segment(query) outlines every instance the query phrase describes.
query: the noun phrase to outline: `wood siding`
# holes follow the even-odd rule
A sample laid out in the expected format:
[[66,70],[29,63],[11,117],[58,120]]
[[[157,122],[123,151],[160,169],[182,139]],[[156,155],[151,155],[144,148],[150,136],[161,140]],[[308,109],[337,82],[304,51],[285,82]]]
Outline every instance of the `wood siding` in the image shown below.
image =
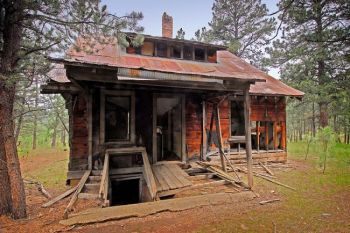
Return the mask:
[[82,94],[72,98],[73,102],[71,106],[73,115],[72,116],[72,124],[71,128],[72,132],[72,138],[70,158],[69,170],[82,170],[87,169],[88,163],[88,136],[87,107],[87,103],[85,98]]

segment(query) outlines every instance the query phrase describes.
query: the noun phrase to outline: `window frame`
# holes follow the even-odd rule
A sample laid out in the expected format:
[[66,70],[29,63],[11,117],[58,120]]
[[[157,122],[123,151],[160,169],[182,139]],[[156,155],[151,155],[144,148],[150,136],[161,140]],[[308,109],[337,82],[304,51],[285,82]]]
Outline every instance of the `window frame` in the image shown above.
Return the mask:
[[[108,90],[103,90],[102,88],[100,98],[100,144],[106,144],[104,145],[111,144],[121,145],[124,144],[135,144],[135,137],[136,139],[135,132],[135,92],[133,91]],[[105,116],[106,110],[105,106],[106,100],[106,96],[112,96],[129,97],[130,99],[130,135],[129,139],[125,140],[119,140],[106,142],[105,125],[106,127],[105,120]]]

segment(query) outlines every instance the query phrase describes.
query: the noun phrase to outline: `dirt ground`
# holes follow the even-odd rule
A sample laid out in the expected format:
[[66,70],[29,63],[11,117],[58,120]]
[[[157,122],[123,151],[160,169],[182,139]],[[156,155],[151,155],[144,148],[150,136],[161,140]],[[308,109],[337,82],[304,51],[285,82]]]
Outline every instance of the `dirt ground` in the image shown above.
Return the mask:
[[[70,199],[66,199],[46,209],[40,206],[48,200],[34,187],[27,184],[26,188],[28,211],[28,219],[15,221],[5,216],[0,216],[0,233],[13,232],[92,232],[205,232],[350,232],[350,188],[346,185],[333,185],[334,181],[328,182],[334,176],[315,178],[319,173],[318,169],[311,163],[307,163],[303,161],[290,159],[286,168],[271,168],[281,182],[296,187],[298,191],[292,191],[255,177],[254,191],[261,196],[251,201],[237,204],[209,206],[178,212],[164,212],[142,218],[134,218],[83,226],[66,227],[58,224]],[[33,174],[33,169],[39,169],[38,164],[33,162],[36,157],[32,158],[21,159],[23,174]],[[45,157],[37,157],[41,164],[49,163],[52,167],[55,162],[60,162],[67,154],[58,154]],[[52,185],[48,184],[48,191],[54,196],[62,193],[64,184],[60,183]],[[95,203],[78,201],[75,212],[94,205]],[[280,198],[281,201],[260,206],[259,201]],[[201,190],[198,194],[206,194],[208,190]],[[227,187],[222,190],[227,192]]]

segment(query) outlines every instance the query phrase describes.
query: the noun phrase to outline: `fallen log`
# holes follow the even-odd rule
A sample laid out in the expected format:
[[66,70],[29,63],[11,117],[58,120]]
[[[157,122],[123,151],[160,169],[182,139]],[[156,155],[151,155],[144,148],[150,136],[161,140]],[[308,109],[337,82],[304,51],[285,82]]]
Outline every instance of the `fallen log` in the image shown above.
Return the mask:
[[75,192],[78,186],[74,186],[76,187],[70,189],[58,196],[54,198],[48,202],[42,205],[43,208],[46,208],[51,206],[57,202],[67,197],[73,193],[74,192]]
[[269,175],[274,176],[274,173],[267,167],[260,162],[259,163],[259,164]]
[[265,205],[266,204],[276,202],[281,200],[279,199],[270,199],[272,200],[268,200],[259,202],[260,205]]
[[32,184],[36,186],[37,190],[43,194],[43,196],[44,196],[49,199],[53,198],[52,197],[48,191],[44,188],[43,184],[38,181],[34,181],[25,179],[23,179],[23,182],[27,184]]

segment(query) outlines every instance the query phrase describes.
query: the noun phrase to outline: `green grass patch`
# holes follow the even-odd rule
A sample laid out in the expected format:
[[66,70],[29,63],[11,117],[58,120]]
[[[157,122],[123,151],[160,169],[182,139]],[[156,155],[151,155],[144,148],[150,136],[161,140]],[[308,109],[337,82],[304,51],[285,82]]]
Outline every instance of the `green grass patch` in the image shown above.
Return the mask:
[[47,189],[61,190],[65,189],[65,185],[67,172],[68,168],[68,156],[69,152],[61,149],[38,149],[33,151],[27,156],[21,158],[21,164],[23,177],[29,179],[35,180],[41,182]]
[[255,186],[257,190],[274,190],[282,200],[280,203],[273,205],[267,205],[263,207],[257,207],[239,214],[233,214],[227,219],[213,225],[206,225],[199,229],[198,232],[273,232],[274,224],[276,224],[277,232],[350,232],[349,215],[349,204],[350,170],[350,145],[337,144],[330,150],[330,154],[325,174],[322,174],[322,170],[319,164],[319,157],[317,153],[317,145],[312,143],[308,158],[304,160],[307,144],[302,142],[288,144],[289,160],[296,160],[297,169],[287,172],[277,172],[278,181],[297,188],[296,192],[255,177]]

